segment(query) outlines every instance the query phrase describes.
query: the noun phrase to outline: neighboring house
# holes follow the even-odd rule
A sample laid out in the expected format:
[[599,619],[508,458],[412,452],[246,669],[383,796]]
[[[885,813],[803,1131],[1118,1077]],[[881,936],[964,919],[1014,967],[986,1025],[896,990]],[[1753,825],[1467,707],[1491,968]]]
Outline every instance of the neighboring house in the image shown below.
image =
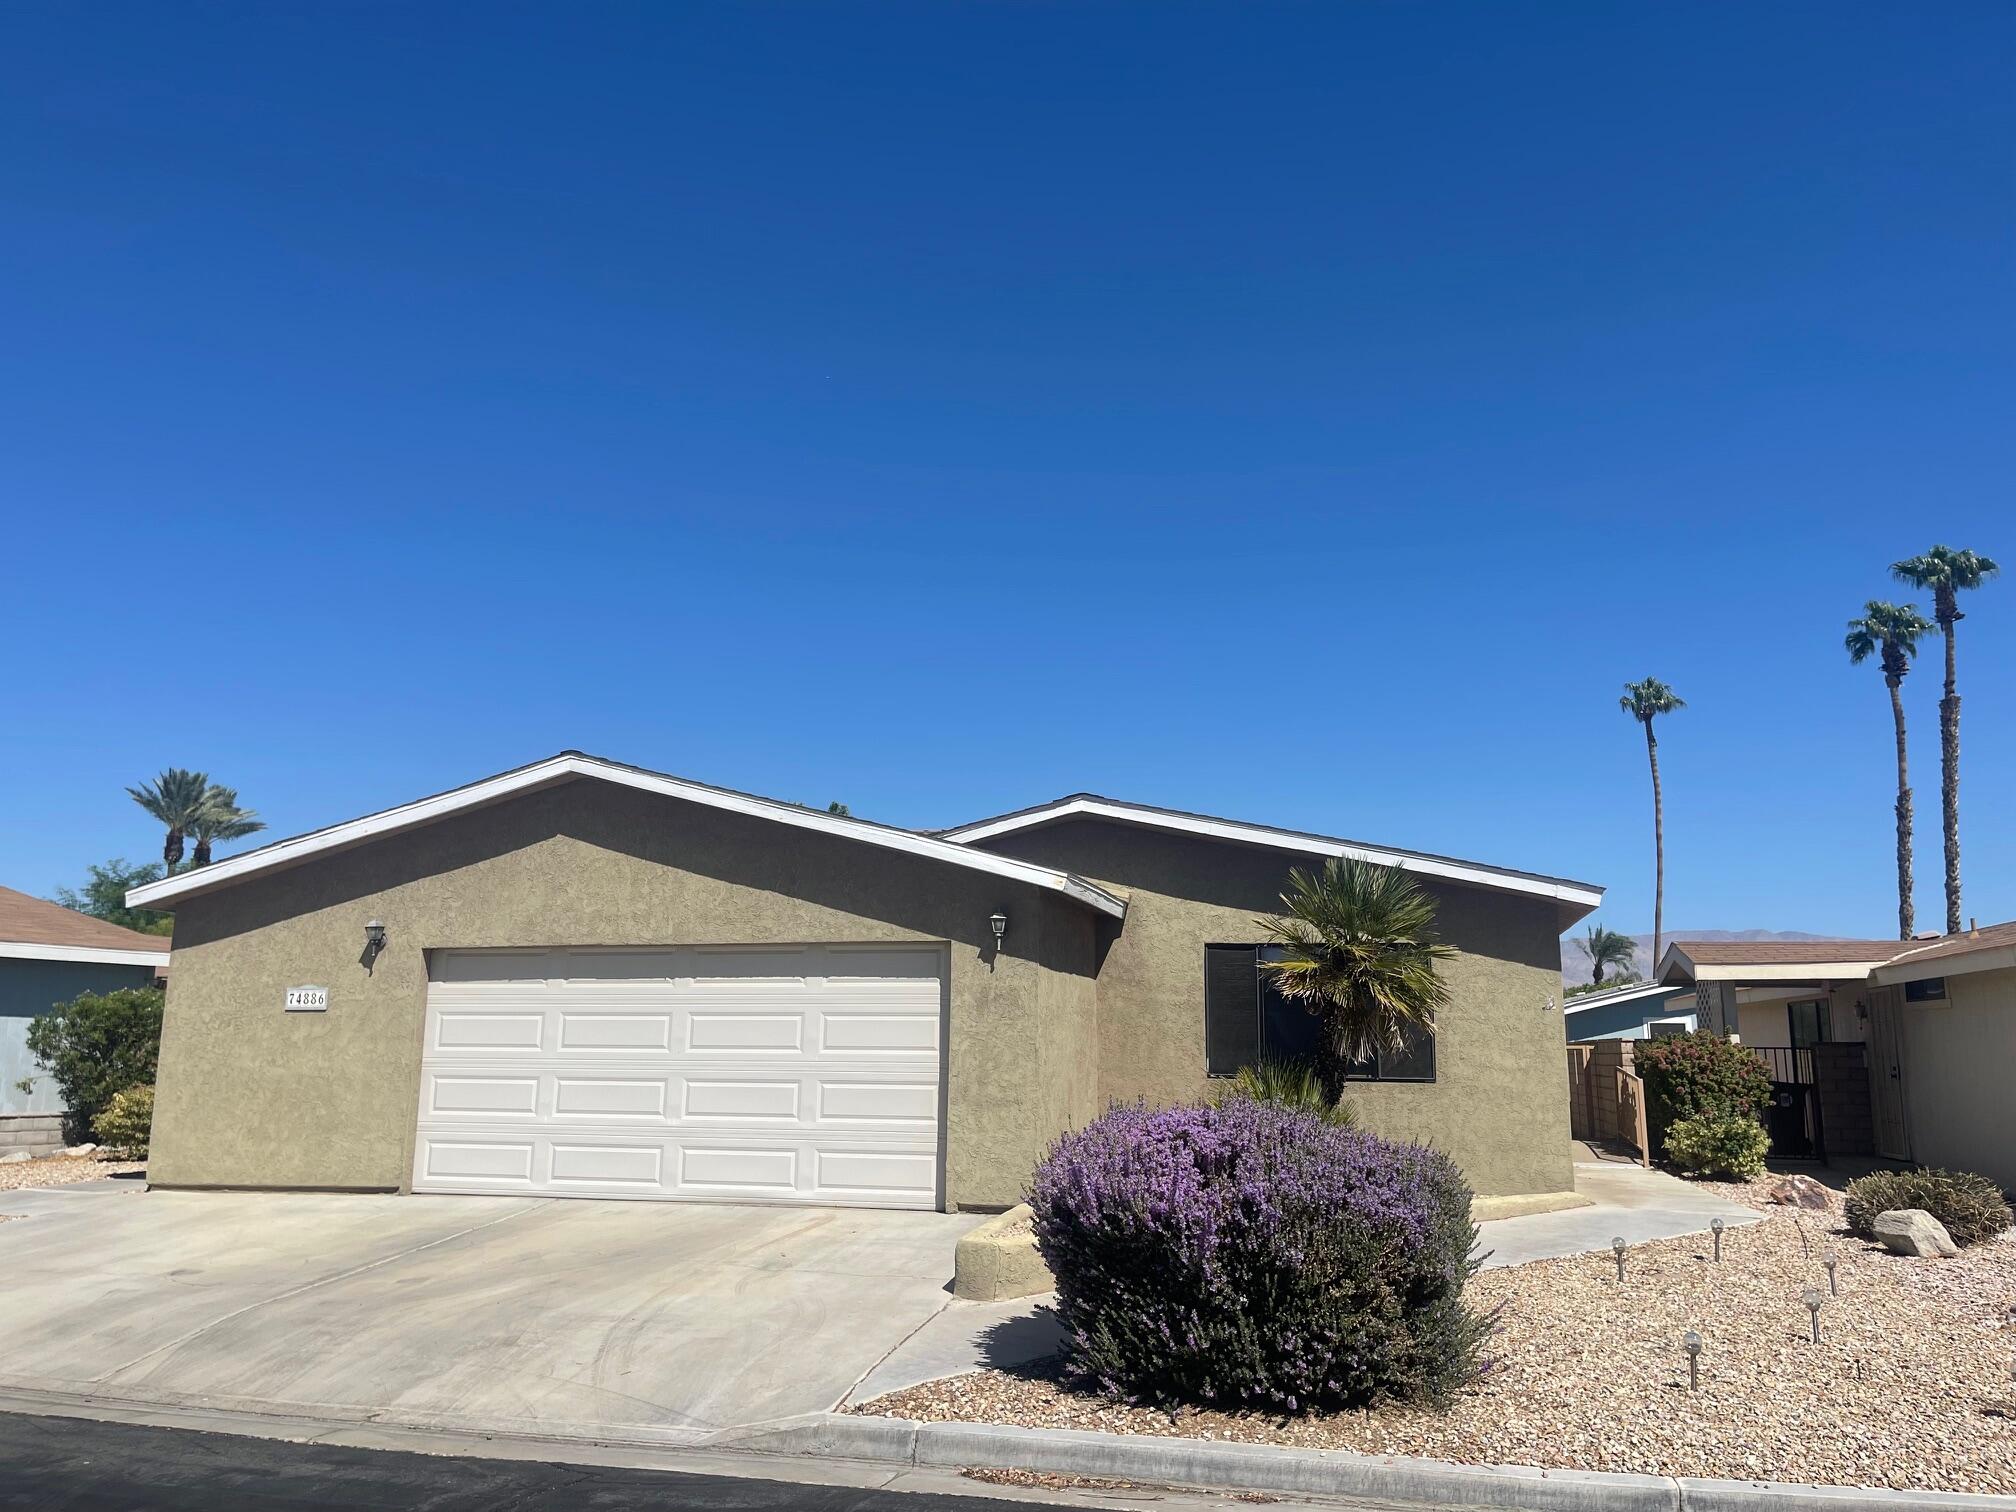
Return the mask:
[[1642,1039],[1657,1035],[1692,1031],[1697,1025],[1694,991],[1683,985],[1637,983],[1607,991],[1584,993],[1565,1000],[1566,1039],[1573,1044],[1605,1039]]
[[1661,964],[1661,981],[1694,987],[1703,1023],[1762,1051],[1782,1072],[1787,1064],[1799,1075],[1799,1051],[1814,1052],[1820,1046],[1859,1044],[1866,1069],[1874,1154],[1890,1159],[1979,1171],[2016,1190],[2016,1115],[2011,1112],[2007,1069],[2016,1062],[2016,922],[1956,935],[1900,941],[1673,942]]
[[571,752],[556,758],[133,890],[134,904],[174,909],[177,923],[149,1176],[159,1185],[402,1190],[988,1209],[1015,1203],[1049,1142],[1119,1100],[1194,1101],[1258,1055],[1308,1044],[1312,1019],[1265,990],[1257,917],[1278,911],[1290,868],[1349,854],[1413,873],[1437,899],[1452,998],[1431,1038],[1364,1068],[1351,1093],[1367,1126],[1446,1148],[1485,1194],[1569,1188],[1558,936],[1601,902],[1598,888],[1520,871],[1083,797],[931,835],[758,798]]
[[[141,934],[8,888],[0,887],[0,1152],[60,1144],[54,1117],[65,1110],[52,1079],[37,1065],[27,1047],[27,1030],[34,1018],[82,994],[152,984],[167,968],[170,944],[166,937]],[[23,1093],[18,1083],[31,1079],[33,1090]]]

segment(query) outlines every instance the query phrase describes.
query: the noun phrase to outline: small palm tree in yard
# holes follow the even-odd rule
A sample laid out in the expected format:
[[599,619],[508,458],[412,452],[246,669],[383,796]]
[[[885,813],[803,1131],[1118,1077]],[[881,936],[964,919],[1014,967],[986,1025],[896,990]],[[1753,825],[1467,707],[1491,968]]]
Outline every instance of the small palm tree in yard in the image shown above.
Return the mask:
[[1602,986],[1607,968],[1614,966],[1626,973],[1635,967],[1637,945],[1631,937],[1592,922],[1582,942],[1591,965],[1591,986]]
[[1945,681],[1940,707],[1942,760],[1942,812],[1945,868],[1946,934],[1957,934],[1961,927],[1961,890],[1958,816],[1960,699],[1956,687],[1956,623],[1965,614],[1958,608],[1958,593],[1978,588],[2000,570],[1997,562],[1970,550],[1935,545],[1929,552],[1892,564],[1894,577],[1933,594],[1934,617],[1945,639]]
[[184,857],[186,839],[205,812],[212,787],[205,773],[171,768],[162,772],[155,781],[126,789],[136,802],[166,829],[162,853],[166,872],[172,875]]
[[1668,685],[1653,677],[1627,684],[1619,701],[1622,709],[1643,725],[1653,790],[1655,825],[1655,914],[1652,964],[1655,977],[1658,973],[1663,946],[1663,799],[1653,721],[1658,717],[1684,708],[1685,704]]
[[1456,954],[1435,935],[1435,903],[1407,873],[1347,857],[1331,860],[1320,873],[1292,870],[1289,891],[1281,895],[1286,914],[1256,921],[1279,953],[1260,964],[1281,996],[1304,1006],[1321,1018],[1331,1062],[1322,1067],[1327,1081],[1340,1081],[1345,1068],[1378,1052],[1399,1050],[1410,1032],[1427,1032],[1450,994],[1436,967]]
[[266,828],[265,822],[257,818],[256,812],[238,807],[236,790],[212,784],[207,791],[204,807],[190,824],[189,835],[195,842],[192,865],[202,867],[211,863],[214,844],[243,838]]
[[1915,923],[1912,845],[1913,807],[1908,775],[1906,724],[1900,689],[1920,640],[1935,629],[1913,606],[1869,600],[1862,615],[1848,622],[1845,645],[1853,663],[1857,665],[1878,654],[1893,712],[1897,773],[1897,795],[1895,803],[1899,939],[1910,940]]

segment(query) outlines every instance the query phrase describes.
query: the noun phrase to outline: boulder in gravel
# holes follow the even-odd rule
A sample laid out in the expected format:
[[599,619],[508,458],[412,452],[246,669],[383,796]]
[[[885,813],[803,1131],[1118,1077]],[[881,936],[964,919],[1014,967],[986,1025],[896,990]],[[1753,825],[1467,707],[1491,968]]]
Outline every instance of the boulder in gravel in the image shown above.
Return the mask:
[[0,1164],[9,1164],[26,1162],[32,1159],[31,1152],[24,1150],[17,1150],[5,1155],[0,1155]]
[[72,1157],[81,1157],[91,1155],[97,1152],[99,1146],[94,1143],[85,1143],[62,1149],[61,1154]]
[[1894,1253],[1921,1258],[1946,1258],[1956,1256],[1959,1252],[1943,1224],[1929,1212],[1921,1209],[1902,1209],[1883,1212],[1874,1220],[1872,1231],[1878,1241]]
[[1781,1178],[1772,1185],[1767,1195],[1770,1203],[1817,1211],[1826,1211],[1829,1206],[1829,1195],[1827,1189],[1812,1177],[1800,1173]]

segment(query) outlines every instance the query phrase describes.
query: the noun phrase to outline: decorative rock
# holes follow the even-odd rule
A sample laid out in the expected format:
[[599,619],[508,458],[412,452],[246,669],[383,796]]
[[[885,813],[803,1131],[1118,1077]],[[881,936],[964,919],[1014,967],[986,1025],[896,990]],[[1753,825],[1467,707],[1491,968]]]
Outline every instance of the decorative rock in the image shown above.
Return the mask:
[[1767,1199],[1775,1204],[1797,1207],[1814,1211],[1826,1211],[1829,1206],[1828,1190],[1811,1176],[1794,1174],[1782,1178],[1772,1185]]
[[33,1158],[30,1152],[23,1150],[17,1150],[0,1157],[0,1164],[10,1164],[26,1162]]
[[96,1153],[99,1147],[96,1143],[85,1143],[72,1146],[60,1152],[65,1155],[73,1157],[82,1157]]
[[1878,1241],[1895,1253],[1922,1258],[1951,1258],[1960,1252],[1941,1222],[1922,1208],[1885,1211],[1874,1220],[1872,1230]]

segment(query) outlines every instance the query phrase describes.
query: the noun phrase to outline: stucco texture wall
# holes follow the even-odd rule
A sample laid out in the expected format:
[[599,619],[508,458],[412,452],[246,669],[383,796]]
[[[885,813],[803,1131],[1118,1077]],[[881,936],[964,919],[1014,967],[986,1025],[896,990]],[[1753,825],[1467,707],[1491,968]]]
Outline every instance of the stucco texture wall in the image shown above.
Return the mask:
[[[1350,1092],[1364,1126],[1386,1135],[1432,1144],[1457,1159],[1480,1196],[1568,1190],[1572,1185],[1557,916],[1554,902],[1421,879],[1437,900],[1439,932],[1459,954],[1444,970],[1452,999],[1439,1020],[1434,1083],[1354,1083]],[[1140,1099],[1159,1105],[1200,1100],[1217,1089],[1206,1073],[1203,968],[1205,945],[1260,942],[1255,917],[1278,912],[1290,867],[1320,865],[1319,858],[1098,820],[1075,819],[986,841],[987,848],[1078,873],[1125,893],[1130,908],[1123,928],[1102,925],[1105,953],[1098,980],[1099,1103]]]
[[[926,940],[950,943],[946,1197],[949,1206],[1000,1207],[1019,1201],[1030,1169],[1051,1137],[1094,1114],[1096,914],[1050,891],[855,841],[581,778],[187,899],[178,907],[149,1177],[161,1185],[401,1189],[410,1184],[429,949]],[[327,1014],[284,1014],[284,989],[306,981],[331,987]],[[389,947],[368,971],[361,958],[364,922],[376,916],[388,926]],[[995,957],[987,917],[999,908],[1011,918],[1007,949]]]
[[1903,1069],[1913,1157],[1924,1165],[1979,1172],[2016,1191],[2016,1115],[2010,1108],[2008,1068],[2016,1062],[2016,969],[1948,975],[1946,1001],[1902,1005]]

